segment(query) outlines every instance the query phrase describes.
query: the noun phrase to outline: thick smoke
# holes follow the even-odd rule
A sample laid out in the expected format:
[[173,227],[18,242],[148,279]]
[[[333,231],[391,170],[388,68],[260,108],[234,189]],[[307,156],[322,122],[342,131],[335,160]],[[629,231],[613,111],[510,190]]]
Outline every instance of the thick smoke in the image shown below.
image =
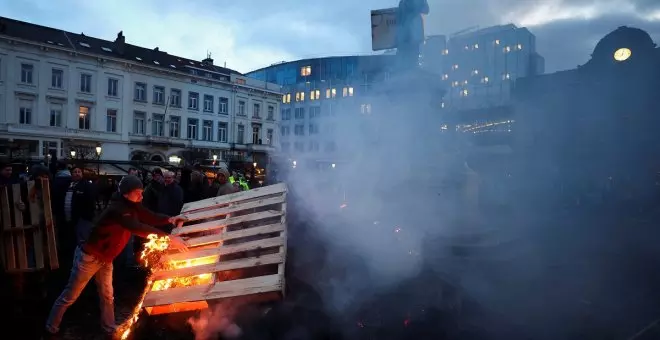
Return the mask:
[[[657,282],[639,263],[657,262],[658,233],[649,229],[650,223],[629,222],[623,215],[637,213],[636,203],[624,203],[627,190],[652,191],[653,183],[638,151],[651,154],[640,137],[637,145],[630,134],[625,144],[617,126],[624,103],[637,103],[629,108],[639,115],[647,115],[649,95],[633,89],[624,95],[614,89],[614,80],[603,78],[602,93],[569,90],[540,98],[526,97],[526,102],[514,102],[516,119],[511,143],[517,147],[514,153],[477,152],[478,146],[463,138],[465,134],[443,129],[433,82],[416,73],[400,73],[373,88],[371,97],[345,98],[322,123],[336,125],[336,133],[327,140],[336,140],[345,160],[321,169],[307,169],[302,154],[295,167],[288,165],[293,212],[305,223],[289,223],[322,240],[322,245],[303,255],[310,258],[296,274],[320,294],[327,312],[359,327],[369,327],[369,322],[360,320],[361,308],[388,294],[399,300],[395,305],[411,309],[410,315],[454,303],[441,293],[443,285],[416,286],[419,281],[428,281],[430,271],[451,283],[493,318],[506,322],[506,328],[517,330],[515,339],[526,333],[536,339],[597,338],[625,338],[657,318],[658,305],[644,302],[657,296],[650,282]],[[415,285],[417,294],[395,296],[401,285]],[[642,75],[630,81],[647,90],[652,88]],[[291,248],[307,247],[308,239],[290,240]],[[619,180],[618,184],[621,195],[607,188]],[[586,151],[584,158],[574,157],[576,148]],[[373,314],[395,313],[374,307]],[[589,76],[575,76],[576,81],[588,82]],[[597,123],[608,131],[589,128]],[[570,120],[577,115],[584,115],[581,122]]]
[[231,306],[225,303],[220,303],[203,310],[199,314],[188,319],[188,322],[195,336],[195,340],[207,340],[218,339],[220,336],[224,339],[235,339],[241,336],[242,332],[241,328],[233,322],[235,315],[235,306]]

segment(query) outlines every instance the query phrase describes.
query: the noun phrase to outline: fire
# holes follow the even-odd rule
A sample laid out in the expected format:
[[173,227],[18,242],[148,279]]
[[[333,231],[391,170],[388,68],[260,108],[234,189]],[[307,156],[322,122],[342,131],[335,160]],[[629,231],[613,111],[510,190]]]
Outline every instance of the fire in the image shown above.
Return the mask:
[[177,261],[169,261],[164,263],[160,260],[162,255],[169,247],[169,236],[159,237],[154,234],[149,234],[140,258],[145,267],[150,269],[150,278],[141,297],[140,301],[134,310],[132,316],[119,327],[117,333],[121,340],[126,340],[130,334],[133,326],[138,320],[141,311],[144,298],[149,291],[160,291],[172,288],[210,284],[214,276],[210,273],[184,277],[177,277],[158,280],[151,280],[151,274],[157,270],[173,270],[192,267],[209,264],[216,263],[218,258],[217,256],[213,256]]
[[[172,288],[209,284],[212,280],[212,274],[206,273],[192,276],[171,278],[154,281],[151,291],[160,291]],[[164,266],[163,270],[172,270],[216,263],[218,258],[216,255],[208,257],[178,261],[171,261]]]

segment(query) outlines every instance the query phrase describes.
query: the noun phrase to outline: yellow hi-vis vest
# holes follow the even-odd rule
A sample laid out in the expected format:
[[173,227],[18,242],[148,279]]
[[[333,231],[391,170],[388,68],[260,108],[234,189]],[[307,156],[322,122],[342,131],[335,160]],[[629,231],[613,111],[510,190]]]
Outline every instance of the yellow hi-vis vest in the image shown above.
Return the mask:
[[235,180],[233,176],[231,176],[229,177],[229,181],[232,185],[235,181]]
[[247,182],[246,183],[242,177],[239,181],[239,184],[245,191],[250,190],[250,189]]

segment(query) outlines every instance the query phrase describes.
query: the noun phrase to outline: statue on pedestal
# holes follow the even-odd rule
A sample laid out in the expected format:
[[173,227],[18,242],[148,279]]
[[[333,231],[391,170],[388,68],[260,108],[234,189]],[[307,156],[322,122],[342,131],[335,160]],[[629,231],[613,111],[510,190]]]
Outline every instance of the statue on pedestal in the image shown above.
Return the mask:
[[424,24],[423,15],[428,14],[430,10],[427,0],[400,0],[397,12],[397,54],[399,57],[400,66],[405,69],[410,69],[418,67],[420,50],[420,46],[424,41],[425,37],[424,32]]

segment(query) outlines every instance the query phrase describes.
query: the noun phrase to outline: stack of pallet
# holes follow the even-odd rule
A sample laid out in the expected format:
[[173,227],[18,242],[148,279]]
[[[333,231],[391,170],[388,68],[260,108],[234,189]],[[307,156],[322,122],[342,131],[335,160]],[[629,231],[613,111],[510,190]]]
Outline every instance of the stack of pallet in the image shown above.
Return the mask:
[[53,270],[59,268],[54,226],[51,205],[49,183],[48,179],[40,179],[38,183],[31,181],[0,188],[0,216],[2,223],[2,234],[1,253],[3,266],[6,272],[13,273],[31,272],[49,269]]
[[251,301],[263,301],[281,299],[284,293],[284,273],[286,253],[286,200],[287,188],[283,183],[190,203],[183,206],[182,213],[190,220],[184,226],[174,230],[173,234],[183,237],[189,245],[189,251],[184,253],[168,252],[161,259],[161,264],[152,277],[152,285],[143,302],[143,307],[152,315],[208,308],[208,302],[230,298],[241,298]]

